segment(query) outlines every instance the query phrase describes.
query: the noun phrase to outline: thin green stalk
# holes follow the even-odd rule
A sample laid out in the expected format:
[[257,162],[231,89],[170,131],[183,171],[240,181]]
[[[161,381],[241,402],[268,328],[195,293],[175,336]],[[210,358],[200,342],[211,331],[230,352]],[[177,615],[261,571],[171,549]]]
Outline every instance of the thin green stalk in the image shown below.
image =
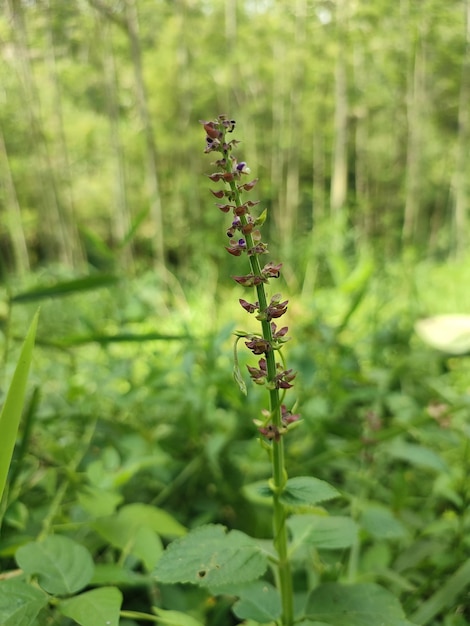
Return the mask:
[[[278,556],[278,573],[282,607],[282,626],[291,626],[293,622],[293,593],[291,569],[288,557],[288,542],[285,509],[280,499],[287,480],[287,472],[285,466],[283,437],[277,441],[273,439],[271,458],[272,463],[273,519],[274,543]],[[282,428],[281,406],[279,389],[275,388],[269,391],[270,403],[270,414],[273,425],[278,429]],[[276,376],[275,350],[271,350],[266,353],[268,383],[274,381]],[[256,287],[260,311],[268,307],[265,288],[263,282]],[[263,338],[271,344],[274,342],[270,323],[266,320],[261,321]],[[258,256],[254,255],[249,257],[252,273],[257,276],[261,276],[261,269]],[[230,185],[237,207],[243,203],[236,184],[232,181]],[[254,242],[252,235],[248,232],[246,239],[248,248],[254,247]],[[243,214],[240,218],[242,225],[247,225],[247,218]],[[227,167],[230,172],[230,161],[227,157]]]
[[[261,324],[261,335],[237,334],[237,342],[240,337],[247,337],[246,345],[256,355],[264,355],[259,361],[259,368],[247,367],[255,383],[265,385],[269,392],[269,407],[265,421],[255,420],[269,452],[272,465],[272,477],[269,482],[273,496],[273,522],[274,544],[277,554],[277,582],[281,598],[282,614],[280,622],[282,626],[293,626],[293,585],[288,553],[288,541],[286,523],[287,513],[282,501],[282,495],[287,483],[287,473],[285,467],[283,435],[287,432],[289,425],[300,417],[292,415],[281,402],[280,389],[284,391],[292,386],[291,382],[295,375],[291,370],[285,370],[283,357],[279,365],[275,360],[285,338],[287,327],[279,329],[272,320],[280,317],[287,311],[287,301],[280,303],[280,295],[272,296],[269,303],[266,295],[265,284],[272,278],[278,278],[280,265],[269,263],[261,267],[259,256],[267,251],[267,244],[261,242],[261,235],[258,229],[264,223],[264,211],[256,220],[249,211],[257,202],[243,202],[241,192],[249,192],[258,181],[243,184],[239,180],[250,171],[245,162],[238,163],[231,153],[237,142],[226,138],[226,134],[233,131],[235,122],[222,115],[212,122],[202,122],[206,133],[206,152],[218,152],[223,156],[214,163],[220,169],[208,177],[214,182],[224,182],[230,189],[212,191],[217,198],[227,198],[229,203],[217,205],[224,213],[233,212],[233,222],[227,233],[230,238],[230,246],[226,248],[229,253],[239,257],[245,252],[249,259],[251,274],[234,278],[237,282],[248,287],[256,286],[258,301],[254,304],[241,299],[240,304],[250,313],[258,312],[257,317]],[[243,391],[245,387],[237,368],[235,378]]]

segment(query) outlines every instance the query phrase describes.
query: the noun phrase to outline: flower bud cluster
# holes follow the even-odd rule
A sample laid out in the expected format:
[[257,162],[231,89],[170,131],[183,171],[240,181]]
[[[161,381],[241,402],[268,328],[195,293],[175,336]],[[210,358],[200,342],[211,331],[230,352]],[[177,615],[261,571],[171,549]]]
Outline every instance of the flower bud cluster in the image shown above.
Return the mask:
[[[269,262],[262,265],[258,258],[268,252],[268,244],[262,241],[261,229],[266,217],[266,209],[257,218],[251,214],[251,209],[257,205],[260,201],[242,200],[242,195],[251,191],[258,182],[257,178],[247,182],[242,182],[242,177],[250,173],[250,169],[245,161],[238,161],[232,154],[233,149],[239,143],[236,139],[227,140],[226,135],[234,130],[236,122],[221,114],[215,121],[201,121],[206,133],[206,153],[216,152],[221,156],[215,161],[216,171],[208,175],[211,182],[224,184],[221,189],[211,190],[215,198],[224,201],[215,205],[224,213],[232,213],[232,220],[226,232],[229,239],[226,251],[233,256],[239,257],[246,253],[249,260],[251,270],[248,274],[232,277],[237,283],[247,288],[255,287],[259,299],[253,303],[243,299],[238,300],[245,311],[256,316],[261,323],[263,331],[262,335],[241,335],[246,338],[245,345],[256,355],[264,355],[258,362],[258,367],[247,366],[249,374],[255,384],[263,385],[270,390],[286,390],[292,387],[292,382],[296,375],[291,369],[286,369],[274,360],[273,351],[279,350],[288,339],[286,325],[280,328],[271,320],[281,318],[287,311],[288,301],[282,299],[281,293],[273,295],[268,304],[264,288],[271,278],[279,278],[282,265]],[[256,420],[259,432],[268,439],[278,441],[289,425],[299,419],[299,415],[293,415],[284,407],[277,404],[280,417],[275,424],[270,412],[263,421]]]

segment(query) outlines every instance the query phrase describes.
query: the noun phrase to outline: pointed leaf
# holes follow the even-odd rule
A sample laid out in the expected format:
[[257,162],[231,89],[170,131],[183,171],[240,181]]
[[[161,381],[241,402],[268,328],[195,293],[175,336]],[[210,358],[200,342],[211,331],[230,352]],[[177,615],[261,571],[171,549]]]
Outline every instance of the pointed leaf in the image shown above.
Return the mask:
[[27,380],[31,362],[39,314],[39,310],[35,315],[32,321],[22,348],[20,354],[6,398],[6,400],[0,415],[0,500],[1,500],[5,486],[13,452],[23,408]]
[[376,584],[361,584],[349,586],[336,583],[325,583],[314,590],[311,594],[307,603],[306,615],[309,620],[324,622],[331,626],[414,626],[405,617],[403,610],[397,598],[391,593]]
[[387,453],[393,457],[409,463],[412,465],[437,472],[444,472],[448,471],[447,465],[443,458],[433,450],[424,446],[407,442],[400,439],[396,439],[386,449]]
[[239,600],[233,605],[232,609],[235,615],[241,619],[251,619],[260,623],[266,623],[275,621],[280,617],[282,608],[280,596],[278,590],[268,582],[258,580],[243,587],[236,588],[232,590],[231,594],[239,596]]
[[236,383],[242,394],[246,396],[247,394],[247,388],[245,382],[241,373],[240,368],[238,362],[234,364],[233,369],[233,377]]
[[144,519],[141,524],[136,523],[132,524],[118,515],[108,517],[96,520],[91,526],[110,544],[129,554],[131,554],[142,561],[148,571],[153,569],[163,549],[161,540],[157,533],[150,527],[144,524]]
[[187,531],[185,527],[166,511],[157,507],[140,503],[136,503],[123,506],[118,513],[118,518],[135,527],[145,525],[164,537],[177,537],[185,535]]
[[143,587],[153,581],[149,578],[151,577],[145,575],[112,563],[103,564],[97,563],[95,567],[93,576],[90,582],[90,585],[102,586],[103,585],[113,585],[123,587]]
[[303,476],[294,478],[288,480],[285,488],[281,496],[281,500],[285,505],[293,507],[306,506],[313,506],[323,501],[329,500],[340,496],[340,493],[330,484],[322,480],[312,477],[307,477]]
[[21,581],[12,579],[0,581],[0,624],[3,626],[30,626],[34,621],[40,610],[47,605],[48,598],[44,592]]
[[102,587],[104,588],[94,589],[69,599],[61,601],[58,606],[59,611],[64,615],[72,619],[82,626],[119,626],[120,610],[122,602],[122,593],[116,587]]
[[153,610],[158,617],[158,623],[167,626],[204,626],[201,622],[190,616],[184,613],[178,611],[168,610],[164,610],[153,606]]
[[[338,497],[340,494],[333,486],[326,482],[312,477],[297,477],[288,480],[281,496],[281,501],[287,506],[294,508],[310,508],[321,502]],[[266,481],[258,481],[244,487],[244,492],[247,498],[251,501],[260,504],[271,505],[273,493],[269,485]]]
[[377,539],[384,539],[397,540],[402,539],[407,536],[407,529],[393,514],[387,507],[379,504],[369,504],[364,506],[360,521],[362,527],[371,535]]
[[158,581],[165,583],[191,583],[203,586],[223,585],[227,583],[235,584],[257,579],[263,574],[267,566],[267,558],[261,551],[254,540],[244,533],[234,530],[226,534],[225,526],[217,525],[209,525],[198,528],[182,538],[177,540],[170,544],[158,562],[154,573]]
[[94,566],[92,558],[88,550],[70,538],[58,535],[53,535],[40,542],[32,542],[18,548],[15,557],[18,564],[28,575],[36,575],[42,588],[49,593],[56,595],[62,595],[75,593],[87,585],[90,581],[93,575]]
[[336,516],[304,515],[295,515],[288,519],[287,523],[292,535],[293,550],[301,549],[305,545],[309,545],[319,549],[341,549],[350,547],[357,541],[358,526],[350,517]]
[[434,594],[423,602],[412,616],[412,618],[416,624],[429,624],[437,614],[442,613],[447,609],[450,612],[456,601],[457,596],[470,586],[470,559],[468,559],[451,575],[447,578]]
[[237,347],[240,336],[237,335],[237,338],[234,343],[233,356],[234,356],[233,377],[239,388],[242,393],[246,396],[247,394],[247,388],[245,382],[241,373],[239,364]]
[[117,276],[107,275],[93,275],[82,278],[60,282],[50,286],[41,286],[19,294],[11,298],[11,302],[29,302],[46,298],[66,295],[79,292],[88,291],[112,285],[118,281]]

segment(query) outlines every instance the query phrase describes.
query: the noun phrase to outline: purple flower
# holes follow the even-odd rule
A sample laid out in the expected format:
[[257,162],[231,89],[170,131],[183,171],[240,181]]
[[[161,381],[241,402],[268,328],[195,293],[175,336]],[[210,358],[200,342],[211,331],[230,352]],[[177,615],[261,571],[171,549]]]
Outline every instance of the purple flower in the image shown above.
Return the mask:
[[259,426],[258,431],[269,440],[274,440],[277,442],[279,442],[283,433],[279,429],[278,427],[271,423],[266,426],[260,427]]
[[272,262],[270,262],[265,265],[261,271],[262,275],[266,277],[267,278],[278,278],[280,275],[280,268],[282,267],[282,263],[278,264],[277,265]]
[[293,387],[291,383],[294,378],[296,377],[296,373],[291,369],[285,370],[279,372],[275,377],[274,382],[275,388],[280,389],[289,389]]
[[256,286],[264,282],[268,282],[262,277],[251,273],[244,276],[233,276],[233,279],[239,284],[246,287],[251,287]]
[[281,405],[281,419],[283,424],[288,425],[291,423],[298,421],[300,418],[300,414],[292,414],[290,410],[287,409],[285,405]]
[[235,242],[232,239],[230,242],[230,247],[226,247],[226,249],[231,255],[235,256],[239,256],[243,253],[242,252],[246,250],[246,241],[242,238]]
[[273,322],[271,322],[271,327],[273,338],[274,339],[279,341],[279,343],[283,343],[287,341],[289,339],[285,337],[285,336],[288,331],[288,327],[283,327],[279,330],[277,330],[277,325]]
[[250,376],[255,383],[259,385],[265,384],[267,375],[267,364],[266,359],[263,358],[258,361],[259,368],[252,367],[248,365],[247,366]]
[[245,345],[256,355],[264,354],[272,349],[271,345],[269,341],[261,337],[252,336],[250,341],[245,342]]
[[249,313],[253,313],[258,310],[259,310],[259,303],[257,302],[253,304],[248,302],[247,301],[243,299],[239,299],[239,301],[242,307]]
[[237,173],[242,174],[249,174],[250,172],[250,168],[247,166],[246,162],[243,161],[237,164],[235,169]]
[[236,231],[240,229],[241,223],[241,222],[240,218],[236,216],[232,222],[231,226],[227,231],[227,236],[232,237],[233,237]]
[[266,243],[260,242],[254,246],[250,248],[249,248],[247,252],[248,256],[263,254],[268,252],[267,245]]
[[258,178],[256,178],[249,182],[242,185],[239,185],[238,188],[239,191],[246,191],[248,192],[252,190],[258,181]]

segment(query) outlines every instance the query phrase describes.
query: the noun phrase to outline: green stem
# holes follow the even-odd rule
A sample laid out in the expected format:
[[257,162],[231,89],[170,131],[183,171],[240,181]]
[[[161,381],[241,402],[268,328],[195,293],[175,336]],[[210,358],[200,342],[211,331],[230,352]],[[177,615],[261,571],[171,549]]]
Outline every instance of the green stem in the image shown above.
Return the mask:
[[[286,521],[286,510],[280,499],[287,480],[287,473],[285,468],[283,439],[282,435],[278,441],[273,440],[271,457],[272,465],[273,515],[273,523],[274,543],[278,556],[278,585],[281,597],[282,609],[282,626],[293,626],[293,591],[291,570],[288,555],[288,543]],[[277,429],[282,430],[282,420],[280,396],[278,387],[269,391],[270,403],[270,412],[272,423]],[[265,354],[267,366],[268,383],[274,381],[276,376],[276,362],[274,352],[271,348]],[[260,312],[266,310],[268,304],[264,284],[262,283],[256,286],[259,308]],[[261,321],[263,338],[272,346],[273,340],[272,331],[270,322],[266,320]],[[261,268],[258,255],[254,254],[249,257],[251,269],[254,275],[261,276]],[[236,184],[233,180],[230,185],[236,206],[242,206],[242,199]],[[254,243],[252,235],[248,233],[245,237],[248,250],[253,247]],[[227,171],[231,172],[231,161],[229,155],[225,153]],[[243,227],[249,222],[244,214],[240,218]]]

